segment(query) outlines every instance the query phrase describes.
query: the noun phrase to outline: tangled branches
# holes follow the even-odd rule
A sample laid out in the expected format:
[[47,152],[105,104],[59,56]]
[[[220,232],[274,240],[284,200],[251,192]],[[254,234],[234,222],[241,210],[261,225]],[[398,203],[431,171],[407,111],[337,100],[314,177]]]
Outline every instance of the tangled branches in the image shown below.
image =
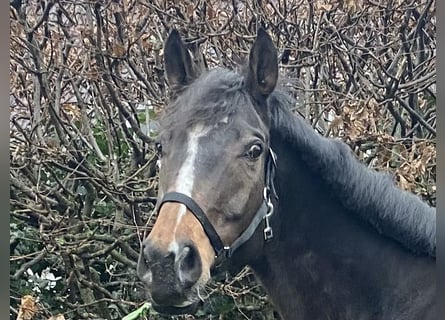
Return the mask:
[[[377,169],[393,172],[399,184],[435,204],[436,71],[436,33],[435,0],[390,1],[372,0],[352,1],[346,0],[198,1],[130,0],[114,1],[31,0],[10,2],[11,37],[10,44],[10,72],[11,242],[11,314],[17,318],[21,298],[28,294],[39,296],[39,308],[33,317],[44,320],[59,312],[72,319],[120,319],[144,301],[143,290],[134,273],[140,241],[156,219],[152,211],[156,199],[157,181],[157,160],[152,144],[157,128],[157,116],[168,96],[163,67],[163,42],[171,27],[176,27],[185,37],[196,62],[204,68],[219,66],[235,67],[244,61],[259,25],[265,26],[278,46],[283,85],[299,97],[294,112],[300,112],[321,134],[343,138],[362,160]],[[209,313],[221,313],[231,318],[258,317],[274,319],[273,311],[247,269],[235,279],[208,289],[217,299],[212,305],[224,305],[226,310],[210,308]]]

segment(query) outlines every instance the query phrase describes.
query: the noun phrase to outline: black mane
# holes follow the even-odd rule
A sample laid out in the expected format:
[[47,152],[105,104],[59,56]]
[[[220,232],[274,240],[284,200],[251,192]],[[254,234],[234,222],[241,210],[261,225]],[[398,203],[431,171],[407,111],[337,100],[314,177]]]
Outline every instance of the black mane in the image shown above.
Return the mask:
[[[349,147],[339,140],[324,137],[318,134],[299,116],[290,111],[296,101],[289,95],[277,89],[270,96],[268,102],[271,121],[271,131],[282,137],[320,178],[328,185],[332,192],[346,209],[353,212],[372,225],[376,230],[397,241],[415,253],[424,254],[436,257],[436,210],[425,203],[417,196],[396,187],[389,174],[369,169],[356,159]],[[181,95],[180,101],[175,101],[167,108],[165,116],[161,119],[164,127],[171,128],[179,125],[187,127],[197,122],[211,123],[226,116],[230,116],[236,112],[251,100],[243,85],[244,76],[233,71],[217,68],[204,74],[193,82]]]
[[369,169],[362,163],[358,161],[348,146],[340,140],[324,137],[318,134],[299,116],[291,113],[290,108],[295,104],[291,97],[280,91],[275,91],[269,99],[269,105],[272,121],[272,130],[286,140],[313,171],[324,180],[344,207],[358,215],[373,226],[381,233],[392,238],[414,252],[420,254],[425,254],[435,257],[436,253],[436,210],[425,203],[417,196],[396,187],[389,174]]

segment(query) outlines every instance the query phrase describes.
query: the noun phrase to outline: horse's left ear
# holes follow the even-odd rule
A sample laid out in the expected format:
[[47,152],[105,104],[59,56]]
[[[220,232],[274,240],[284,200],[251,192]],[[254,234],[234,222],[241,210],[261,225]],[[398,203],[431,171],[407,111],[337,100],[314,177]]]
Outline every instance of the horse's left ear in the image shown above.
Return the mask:
[[257,37],[251,49],[249,57],[249,62],[246,83],[247,88],[254,98],[264,99],[275,89],[278,76],[278,61],[276,48],[267,32],[262,28],[260,28],[257,33]]

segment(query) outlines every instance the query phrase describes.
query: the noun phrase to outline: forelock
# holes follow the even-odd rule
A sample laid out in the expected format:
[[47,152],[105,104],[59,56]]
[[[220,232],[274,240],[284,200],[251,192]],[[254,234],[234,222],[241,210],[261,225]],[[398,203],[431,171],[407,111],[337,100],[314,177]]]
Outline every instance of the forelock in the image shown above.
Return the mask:
[[251,100],[243,85],[243,76],[231,70],[217,68],[203,74],[185,89],[166,109],[161,121],[161,126],[167,128],[178,125],[192,126],[198,122],[209,125],[227,117],[230,118],[238,109],[252,104]]

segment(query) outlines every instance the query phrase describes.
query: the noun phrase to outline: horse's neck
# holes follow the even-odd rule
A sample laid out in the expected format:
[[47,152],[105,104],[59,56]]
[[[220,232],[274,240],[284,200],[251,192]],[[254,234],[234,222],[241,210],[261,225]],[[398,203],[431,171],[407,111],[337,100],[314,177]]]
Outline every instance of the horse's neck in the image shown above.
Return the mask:
[[[345,210],[335,199],[331,198],[329,190],[298,159],[282,154],[279,158],[279,167],[277,173],[277,184],[280,200],[272,226],[276,236],[267,246],[263,259],[252,266],[268,291],[271,298],[283,315],[300,315],[300,319],[375,319],[384,316],[384,310],[392,304],[400,304],[399,299],[411,298],[402,293],[397,296],[385,294],[385,290],[409,292],[409,284],[405,280],[407,276],[417,277],[414,281],[426,280],[426,285],[430,285],[430,279],[423,279],[422,268],[430,268],[430,262],[417,259],[398,244],[382,236],[366,223]],[[290,316],[290,319],[298,319],[298,316]]]

